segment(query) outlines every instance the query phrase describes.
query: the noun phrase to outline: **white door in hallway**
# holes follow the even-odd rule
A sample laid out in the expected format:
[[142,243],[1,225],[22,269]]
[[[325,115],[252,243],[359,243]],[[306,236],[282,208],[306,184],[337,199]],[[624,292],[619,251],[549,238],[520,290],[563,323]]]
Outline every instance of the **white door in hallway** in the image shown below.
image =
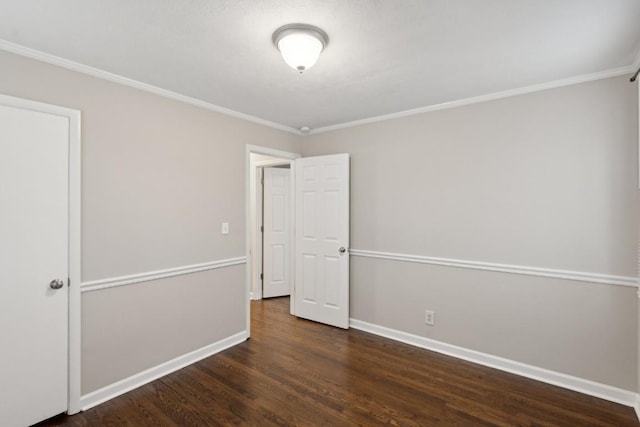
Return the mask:
[[290,277],[290,168],[264,168],[263,173],[264,180],[263,211],[263,297],[265,298],[290,295],[291,282]]
[[350,160],[348,154],[333,155],[303,158],[295,160],[295,285],[294,304],[296,316],[343,328],[349,328],[349,220]]
[[69,118],[10,106],[0,98],[0,342],[0,423],[4,426],[26,426],[66,411],[68,399],[68,232],[69,210],[68,198],[69,162]]

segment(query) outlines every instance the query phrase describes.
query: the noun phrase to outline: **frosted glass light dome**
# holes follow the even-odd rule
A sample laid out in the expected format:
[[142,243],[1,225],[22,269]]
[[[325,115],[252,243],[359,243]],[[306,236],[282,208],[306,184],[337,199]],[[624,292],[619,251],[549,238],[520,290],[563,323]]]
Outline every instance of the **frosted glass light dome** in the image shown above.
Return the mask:
[[273,42],[281,53],[285,62],[292,68],[301,73],[314,65],[317,61],[321,52],[325,48],[328,43],[328,37],[325,32],[318,28],[305,24],[288,24],[276,30],[273,35]]

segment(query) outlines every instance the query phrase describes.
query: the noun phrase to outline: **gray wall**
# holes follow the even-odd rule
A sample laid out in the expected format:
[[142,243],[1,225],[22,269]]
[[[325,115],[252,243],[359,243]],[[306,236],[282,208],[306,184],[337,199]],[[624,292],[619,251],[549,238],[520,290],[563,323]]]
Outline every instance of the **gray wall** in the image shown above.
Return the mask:
[[[625,76],[313,135],[303,139],[303,156],[348,152],[352,155],[351,246],[356,249],[627,276],[637,275],[637,95]],[[351,294],[353,318],[630,390],[637,390],[637,305],[634,288],[367,258],[352,257]],[[436,327],[424,325],[424,309],[436,310]]]
[[[309,155],[348,152],[352,155],[352,248],[630,276],[637,274],[637,94],[622,77],[310,136],[303,138],[0,51],[0,93],[78,109],[83,112],[83,281],[94,280],[240,256],[244,255],[244,144],[262,145]],[[637,390],[638,313],[634,289],[625,287],[353,257],[352,262],[352,316],[358,319],[631,390]],[[82,378],[84,394],[245,329],[244,266],[234,267],[83,294]],[[436,310],[436,327],[424,326],[424,309]],[[218,231],[222,221],[231,222],[231,234],[223,237]]]
[[230,267],[127,286],[85,293],[82,300],[83,317],[82,342],[83,369],[82,390],[93,390],[130,376],[189,352],[226,338],[245,329],[246,314],[245,308],[244,265]]
[[[82,233],[83,281],[94,280],[243,256],[245,241],[245,144],[254,144],[290,151],[296,151],[297,136],[164,98],[145,92],[0,51],[0,93],[82,110]],[[244,265],[214,271],[82,294],[82,394],[87,393],[168,360],[245,330]],[[230,222],[231,233],[225,237],[219,233],[222,221]]]

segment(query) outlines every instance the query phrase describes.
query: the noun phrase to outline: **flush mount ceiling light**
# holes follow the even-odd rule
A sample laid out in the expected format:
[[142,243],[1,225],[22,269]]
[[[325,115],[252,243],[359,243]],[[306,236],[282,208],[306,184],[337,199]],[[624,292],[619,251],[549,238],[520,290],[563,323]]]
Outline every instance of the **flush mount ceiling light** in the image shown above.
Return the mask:
[[321,52],[328,44],[329,39],[326,33],[319,28],[311,25],[295,23],[282,26],[275,31],[272,38],[274,44],[281,53],[285,62],[291,67],[301,73],[314,65],[317,61]]

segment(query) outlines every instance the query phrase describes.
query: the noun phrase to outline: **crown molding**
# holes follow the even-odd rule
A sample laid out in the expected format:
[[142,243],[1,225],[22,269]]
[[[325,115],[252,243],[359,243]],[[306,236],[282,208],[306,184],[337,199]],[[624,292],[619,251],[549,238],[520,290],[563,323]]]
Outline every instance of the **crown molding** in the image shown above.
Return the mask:
[[73,71],[88,75],[144,91],[160,96],[232,117],[294,134],[301,135],[301,133],[298,129],[263,119],[213,104],[135,80],[89,66],[72,61],[50,54],[0,39],[0,49],[8,52],[54,65]]
[[[312,129],[308,134],[314,134],[332,131],[372,123],[411,116],[430,112],[449,109],[526,94],[573,85],[603,79],[624,75],[636,70],[633,65],[626,66],[594,73],[581,75],[559,80],[497,92],[487,94],[418,108],[349,122]],[[637,57],[636,62],[640,59]]]
[[640,49],[631,65],[539,84],[452,101],[388,114],[316,128],[307,133],[302,133],[299,129],[256,117],[151,85],[53,55],[4,40],[0,39],[0,49],[9,52],[95,77],[155,94],[167,98],[236,118],[265,126],[300,136],[304,136],[332,131],[367,124],[469,105],[506,98],[608,78],[620,76],[634,72],[640,67]]

